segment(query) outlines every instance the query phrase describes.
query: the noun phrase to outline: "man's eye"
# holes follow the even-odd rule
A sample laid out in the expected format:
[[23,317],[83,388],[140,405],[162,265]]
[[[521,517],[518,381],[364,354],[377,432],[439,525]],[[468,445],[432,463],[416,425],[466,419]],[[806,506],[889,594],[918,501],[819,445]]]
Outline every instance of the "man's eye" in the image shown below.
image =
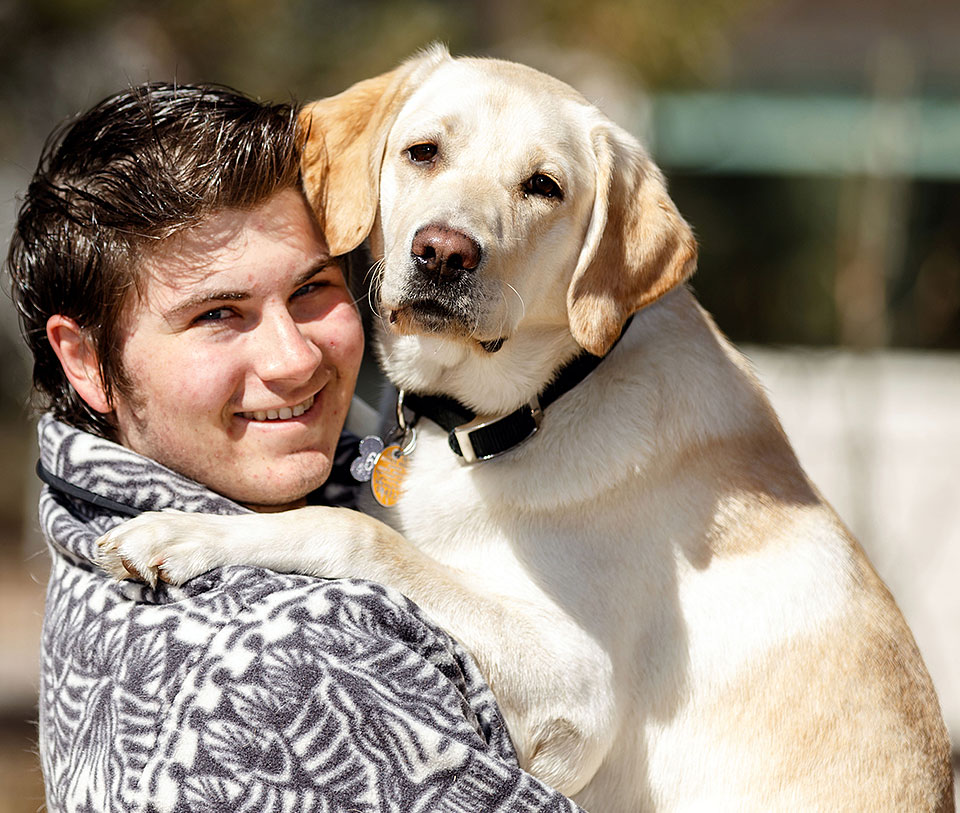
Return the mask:
[[234,315],[234,311],[230,308],[224,307],[209,310],[196,317],[193,321],[195,323],[205,323],[222,321],[229,318]]
[[305,284],[299,288],[292,294],[292,298],[302,297],[318,291],[329,286],[329,281],[321,280]]

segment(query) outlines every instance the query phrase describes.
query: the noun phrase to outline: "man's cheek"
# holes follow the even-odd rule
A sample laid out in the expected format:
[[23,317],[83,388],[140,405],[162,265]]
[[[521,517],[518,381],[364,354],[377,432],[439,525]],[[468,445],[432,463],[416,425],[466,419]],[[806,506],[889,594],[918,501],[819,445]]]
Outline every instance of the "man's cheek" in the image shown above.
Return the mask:
[[347,344],[347,352],[351,360],[358,368],[363,355],[365,341],[362,324],[359,315],[353,315],[345,321],[344,329],[345,341]]
[[225,347],[212,350],[207,348],[187,350],[163,361],[159,377],[161,383],[166,382],[170,398],[176,398],[186,410],[215,412],[225,407],[232,398],[240,372],[238,368],[240,354]]
[[331,361],[338,366],[341,375],[350,376],[358,371],[362,359],[364,347],[364,338],[361,320],[350,302],[346,302],[329,314],[323,326],[323,342],[331,356]]

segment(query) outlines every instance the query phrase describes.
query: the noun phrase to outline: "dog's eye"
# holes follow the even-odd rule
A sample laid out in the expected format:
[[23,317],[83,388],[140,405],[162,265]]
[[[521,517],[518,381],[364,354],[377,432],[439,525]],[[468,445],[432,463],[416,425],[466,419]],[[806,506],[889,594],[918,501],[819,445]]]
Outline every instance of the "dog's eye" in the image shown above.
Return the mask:
[[525,195],[534,195],[545,198],[563,200],[563,193],[556,181],[550,177],[541,173],[537,173],[532,176],[524,183],[523,187]]
[[406,151],[411,161],[418,164],[431,162],[436,157],[438,150],[437,144],[431,143],[421,143],[409,147]]

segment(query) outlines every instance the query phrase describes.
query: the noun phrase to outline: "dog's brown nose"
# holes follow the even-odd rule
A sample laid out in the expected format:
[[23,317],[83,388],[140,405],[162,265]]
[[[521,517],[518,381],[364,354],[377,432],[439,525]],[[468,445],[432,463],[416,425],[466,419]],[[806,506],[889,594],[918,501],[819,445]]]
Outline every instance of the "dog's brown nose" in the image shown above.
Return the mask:
[[429,278],[437,282],[446,282],[455,280],[467,271],[473,271],[479,264],[481,257],[481,247],[475,240],[463,232],[432,223],[419,229],[412,242],[411,253],[416,267]]

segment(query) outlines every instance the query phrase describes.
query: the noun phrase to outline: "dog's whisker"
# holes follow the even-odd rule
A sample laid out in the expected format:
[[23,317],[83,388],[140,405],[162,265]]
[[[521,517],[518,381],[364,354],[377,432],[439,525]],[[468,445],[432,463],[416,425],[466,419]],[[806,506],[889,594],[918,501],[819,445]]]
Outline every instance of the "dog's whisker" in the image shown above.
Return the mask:
[[470,338],[472,339],[476,338],[480,327],[481,315],[479,309],[475,314],[474,322],[473,327],[470,334]]
[[525,303],[522,296],[518,290],[511,284],[509,282],[503,281],[503,284],[509,288],[516,296],[519,301],[521,310],[520,317],[521,320],[525,317]]
[[502,337],[506,331],[504,329],[507,322],[509,307],[506,297],[502,288],[498,289],[501,301],[503,306],[500,311],[500,323],[497,331],[498,335]]
[[351,304],[355,307],[359,307],[360,303],[367,299],[367,295],[363,294],[351,298]]
[[381,258],[373,263],[368,270],[365,276],[365,281],[367,284],[367,303],[371,311],[379,321],[383,324],[383,317],[376,303],[379,301],[379,293],[382,286],[383,277],[385,266],[384,260]]

